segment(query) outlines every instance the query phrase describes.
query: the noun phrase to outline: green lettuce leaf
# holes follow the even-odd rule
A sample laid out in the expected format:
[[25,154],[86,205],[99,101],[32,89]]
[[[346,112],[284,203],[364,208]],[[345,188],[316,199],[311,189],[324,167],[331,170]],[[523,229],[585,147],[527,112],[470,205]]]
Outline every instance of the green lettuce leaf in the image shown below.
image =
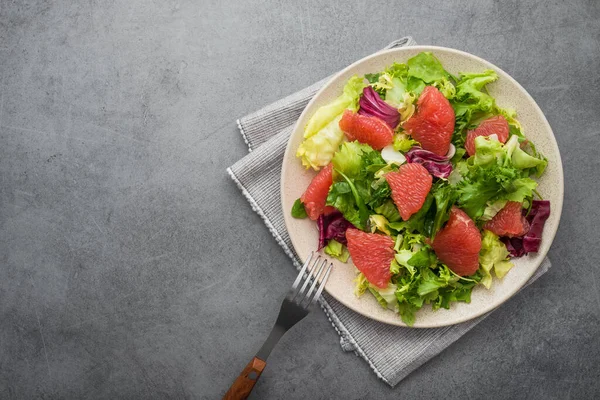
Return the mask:
[[349,257],[349,253],[347,249],[343,244],[339,242],[334,239],[330,239],[328,244],[324,248],[324,252],[329,255],[343,262],[347,261]]
[[512,154],[512,163],[515,168],[521,169],[536,168],[537,171],[538,167],[543,172],[547,164],[547,160],[534,157],[528,154],[524,151],[518,147],[517,147]]
[[430,52],[422,52],[407,61],[408,69],[408,76],[418,78],[426,83],[430,83],[448,78],[448,74],[444,69],[440,61]]
[[307,217],[307,214],[304,206],[299,197],[294,203],[292,207],[291,213],[294,218],[297,218],[302,219]]
[[357,297],[359,297],[364,294],[368,287],[369,287],[369,283],[365,276],[361,271],[360,274],[359,272],[354,280],[355,284],[355,288],[354,293]]
[[473,160],[473,164],[478,167],[485,166],[495,163],[505,164],[506,153],[503,145],[498,140],[489,138],[484,136],[475,137],[475,144],[476,152]]
[[356,177],[360,172],[363,167],[363,154],[366,152],[371,152],[374,150],[368,145],[359,143],[357,140],[352,142],[344,142],[340,147],[331,160],[335,170],[343,173],[350,178]]
[[521,202],[522,203],[525,199],[532,198],[534,190],[537,188],[537,182],[530,178],[520,178],[504,184],[505,193],[504,193],[498,197],[505,200]]
[[487,202],[487,205],[482,216],[481,215],[481,220],[487,221],[492,219],[506,204],[508,200],[498,200],[491,202]]
[[350,183],[344,181],[344,182],[335,182],[330,189],[326,202],[326,204],[334,207],[342,213],[346,219],[356,227],[365,230],[365,224],[369,214],[362,201],[358,205]]
[[397,301],[395,295],[396,285],[392,284],[388,284],[388,287],[383,289],[372,286],[374,285],[369,285],[368,289],[377,300],[383,308],[396,309]]
[[401,217],[396,206],[392,200],[387,200],[373,210],[379,214],[384,216],[389,222],[395,222],[400,221]]
[[388,235],[388,237],[391,233],[388,227],[389,221],[382,215],[374,214],[369,216],[369,226],[372,233],[379,231]]
[[488,290],[491,286],[492,282],[491,272],[493,268],[497,278],[502,278],[513,265],[508,259],[510,253],[509,252],[504,244],[497,235],[487,230],[484,230],[481,250],[479,255],[480,271],[483,277],[481,282]]
[[312,168],[317,170],[329,164],[344,139],[344,133],[339,127],[340,115],[334,119],[317,133],[304,140],[297,149],[296,156],[301,158],[302,164],[307,168]]
[[399,107],[404,101],[404,96],[407,91],[405,83],[398,78],[395,77],[391,79],[391,87],[385,90],[385,101],[395,107]]
[[395,150],[405,153],[409,151],[413,146],[418,146],[419,142],[416,141],[409,136],[405,134],[395,134],[394,139],[393,146]]
[[499,78],[496,72],[492,70],[487,70],[480,73],[463,73],[459,74],[459,80],[456,86],[456,99],[461,102],[470,106],[470,112],[489,112],[493,111],[495,104],[494,98],[484,91],[485,86],[490,83],[494,82]]
[[431,238],[433,239],[437,233],[442,227],[443,225],[449,218],[450,209],[458,199],[458,194],[453,186],[440,180],[432,188],[431,193],[432,193],[436,203],[435,214],[431,231]]
[[334,181],[327,198],[327,204],[335,207],[343,214],[346,219],[359,229],[366,230],[366,226],[369,215],[380,214],[374,210],[387,202],[391,196],[391,189],[383,176],[377,177],[377,174],[387,168],[391,171],[398,166],[387,166],[380,153],[374,150],[370,146],[356,142],[350,142],[343,145],[332,161],[334,165],[333,177]]
[[414,254],[407,262],[410,265],[416,267],[430,267],[435,265],[438,261],[437,257],[430,247],[426,246]]

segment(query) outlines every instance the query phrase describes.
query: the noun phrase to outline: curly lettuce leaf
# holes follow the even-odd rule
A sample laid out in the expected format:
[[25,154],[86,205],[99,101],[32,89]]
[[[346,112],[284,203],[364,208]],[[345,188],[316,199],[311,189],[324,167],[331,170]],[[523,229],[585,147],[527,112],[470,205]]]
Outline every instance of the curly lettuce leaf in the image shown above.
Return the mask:
[[534,180],[528,177],[529,170],[516,168],[512,162],[512,155],[519,149],[517,140],[513,140],[514,135],[504,146],[496,140],[488,137],[477,137],[475,141],[476,153],[467,161],[467,173],[463,176],[463,180],[457,184],[459,196],[458,202],[461,208],[473,219],[482,217],[489,203],[498,200],[508,200],[521,202],[532,197],[537,184]]
[[470,106],[471,112],[475,111],[484,112],[490,112],[494,109],[495,101],[493,97],[484,91],[485,86],[490,83],[494,82],[499,78],[496,72],[492,70],[487,70],[480,73],[463,73],[459,74],[459,80],[456,86],[456,99]]
[[484,230],[481,250],[479,255],[480,271],[483,276],[481,282],[488,290],[491,286],[492,282],[491,272],[493,268],[495,275],[499,278],[504,277],[508,271],[512,268],[514,264],[508,260],[509,252],[504,243],[500,240],[498,236],[488,230]]
[[466,131],[474,126],[477,122],[490,117],[502,111],[496,107],[494,98],[487,93],[486,85],[497,80],[499,76],[492,70],[487,70],[481,73],[471,73],[467,74],[461,73],[455,87],[456,91],[455,95],[451,103],[455,113],[455,129],[452,141],[457,147],[463,146],[466,135]]
[[532,199],[534,190],[537,188],[537,182],[532,179],[527,177],[528,178],[520,178],[504,184],[505,193],[501,194],[498,198],[504,200],[522,202],[526,199]]
[[413,147],[420,144],[409,135],[400,133],[394,136],[393,146],[395,150],[405,153],[409,151]]
[[458,195],[454,187],[449,184],[439,180],[432,188],[431,192],[435,200],[436,206],[435,211],[435,215],[431,232],[431,239],[433,239],[437,233],[442,227],[444,223],[448,220],[451,207],[458,200]]
[[335,170],[343,173],[350,178],[353,178],[359,174],[363,166],[363,153],[374,151],[369,145],[359,143],[357,140],[353,142],[344,142],[340,147],[331,160]]
[[354,280],[355,284],[355,287],[354,294],[358,297],[362,296],[366,291],[369,286],[369,283],[365,276],[362,272],[358,273]]
[[385,168],[398,168],[394,166],[387,166],[380,153],[374,150],[370,146],[356,142],[350,142],[343,145],[332,161],[334,165],[334,171],[333,175],[334,181],[327,198],[327,205],[331,205],[341,211],[345,218],[358,228],[363,230],[367,228],[367,222],[369,215],[380,214],[374,210],[381,206],[391,198],[391,189],[383,176],[377,177],[377,173]]
[[347,261],[349,257],[349,253],[347,249],[343,244],[339,242],[332,238],[327,245],[323,249],[325,253],[343,262]]

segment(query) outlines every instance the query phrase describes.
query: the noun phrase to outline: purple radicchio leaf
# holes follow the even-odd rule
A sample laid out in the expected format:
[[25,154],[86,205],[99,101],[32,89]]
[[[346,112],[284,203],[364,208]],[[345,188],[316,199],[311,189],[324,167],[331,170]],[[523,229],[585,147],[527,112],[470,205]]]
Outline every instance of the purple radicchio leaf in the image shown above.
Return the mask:
[[375,92],[371,86],[364,87],[363,94],[359,101],[359,107],[358,114],[377,117],[382,120],[393,129],[395,129],[400,121],[400,115],[397,109],[387,103]]
[[440,178],[447,179],[453,169],[452,165],[448,157],[438,155],[432,152],[423,149],[419,147],[414,147],[405,154],[406,158],[409,163],[418,163],[422,165],[434,176]]
[[330,214],[319,216],[317,222],[319,230],[319,244],[318,251],[325,247],[329,240],[334,239],[343,244],[347,244],[347,240],[345,235],[347,228],[354,226],[342,216],[342,212],[336,211]]

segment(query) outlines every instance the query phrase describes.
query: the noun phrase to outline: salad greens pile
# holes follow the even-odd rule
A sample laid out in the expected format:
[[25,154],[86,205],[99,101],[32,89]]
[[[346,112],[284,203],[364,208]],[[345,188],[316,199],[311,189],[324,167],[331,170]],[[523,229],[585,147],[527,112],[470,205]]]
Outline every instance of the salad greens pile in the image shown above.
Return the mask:
[[[427,303],[435,309],[449,308],[453,301],[469,302],[473,287],[480,284],[490,289],[493,275],[502,279],[513,266],[509,256],[515,255],[506,245],[511,238],[501,237],[483,227],[510,202],[520,202],[525,216],[535,203],[537,182],[533,179],[543,174],[547,161],[526,138],[513,110],[499,107],[486,87],[499,78],[493,70],[471,73],[450,74],[432,53],[423,52],[403,63],[395,63],[383,71],[350,78],[339,97],[316,111],[306,126],[304,140],[296,152],[304,166],[318,170],[332,163],[333,167],[332,182],[324,205],[335,208],[353,227],[370,233],[386,235],[394,240],[394,258],[390,265],[391,279],[387,287],[381,288],[370,283],[362,272],[357,273],[355,293],[360,296],[368,290],[382,306],[396,311],[407,325],[415,323],[415,313]],[[401,126],[417,112],[419,96],[426,86],[436,87],[450,103],[456,117],[449,153],[445,156],[437,156],[423,149]],[[482,240],[478,271],[469,276],[460,276],[438,259],[431,244],[448,219],[452,207],[459,207],[472,219],[481,232]],[[404,160],[423,164],[433,176],[433,184],[421,208],[408,219],[403,220],[392,198],[392,191],[384,175],[397,171]],[[393,143],[380,152],[368,144],[348,140],[338,124],[345,110],[367,114],[384,121],[393,128]],[[502,144],[496,135],[475,137],[475,155],[468,156],[465,146],[467,134],[482,122],[494,116],[502,116],[509,125],[509,138]],[[324,236],[324,252],[345,262],[350,255],[339,230],[335,239]],[[299,199],[292,210],[292,216],[299,218],[307,217],[302,203]],[[369,98],[370,106],[361,112],[361,103],[372,89],[376,94],[376,99]],[[398,115],[390,115],[390,106],[397,110]],[[323,231],[328,227],[321,223],[318,227]],[[378,107],[373,102],[383,103]]]

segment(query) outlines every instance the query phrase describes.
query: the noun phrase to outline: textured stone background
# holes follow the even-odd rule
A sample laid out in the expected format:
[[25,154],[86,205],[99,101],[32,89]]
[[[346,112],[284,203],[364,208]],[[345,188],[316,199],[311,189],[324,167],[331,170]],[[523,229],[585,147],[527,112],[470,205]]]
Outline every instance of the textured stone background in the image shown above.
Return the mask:
[[550,254],[554,265],[550,272],[393,390],[380,382],[362,360],[341,351],[336,334],[321,312],[315,312],[281,340],[252,398],[407,398],[575,399],[600,397],[600,292],[598,147],[600,143],[600,3],[596,1],[494,1],[462,2],[374,1],[352,6],[346,2],[218,1],[2,1],[0,12],[0,398],[219,398],[267,335],[283,294],[295,274],[289,262],[224,171],[247,150],[235,126],[235,119],[317,80],[409,33],[420,43],[453,47],[482,56],[510,73],[531,93],[550,120],[561,150],[565,171],[565,203],[561,225]]

